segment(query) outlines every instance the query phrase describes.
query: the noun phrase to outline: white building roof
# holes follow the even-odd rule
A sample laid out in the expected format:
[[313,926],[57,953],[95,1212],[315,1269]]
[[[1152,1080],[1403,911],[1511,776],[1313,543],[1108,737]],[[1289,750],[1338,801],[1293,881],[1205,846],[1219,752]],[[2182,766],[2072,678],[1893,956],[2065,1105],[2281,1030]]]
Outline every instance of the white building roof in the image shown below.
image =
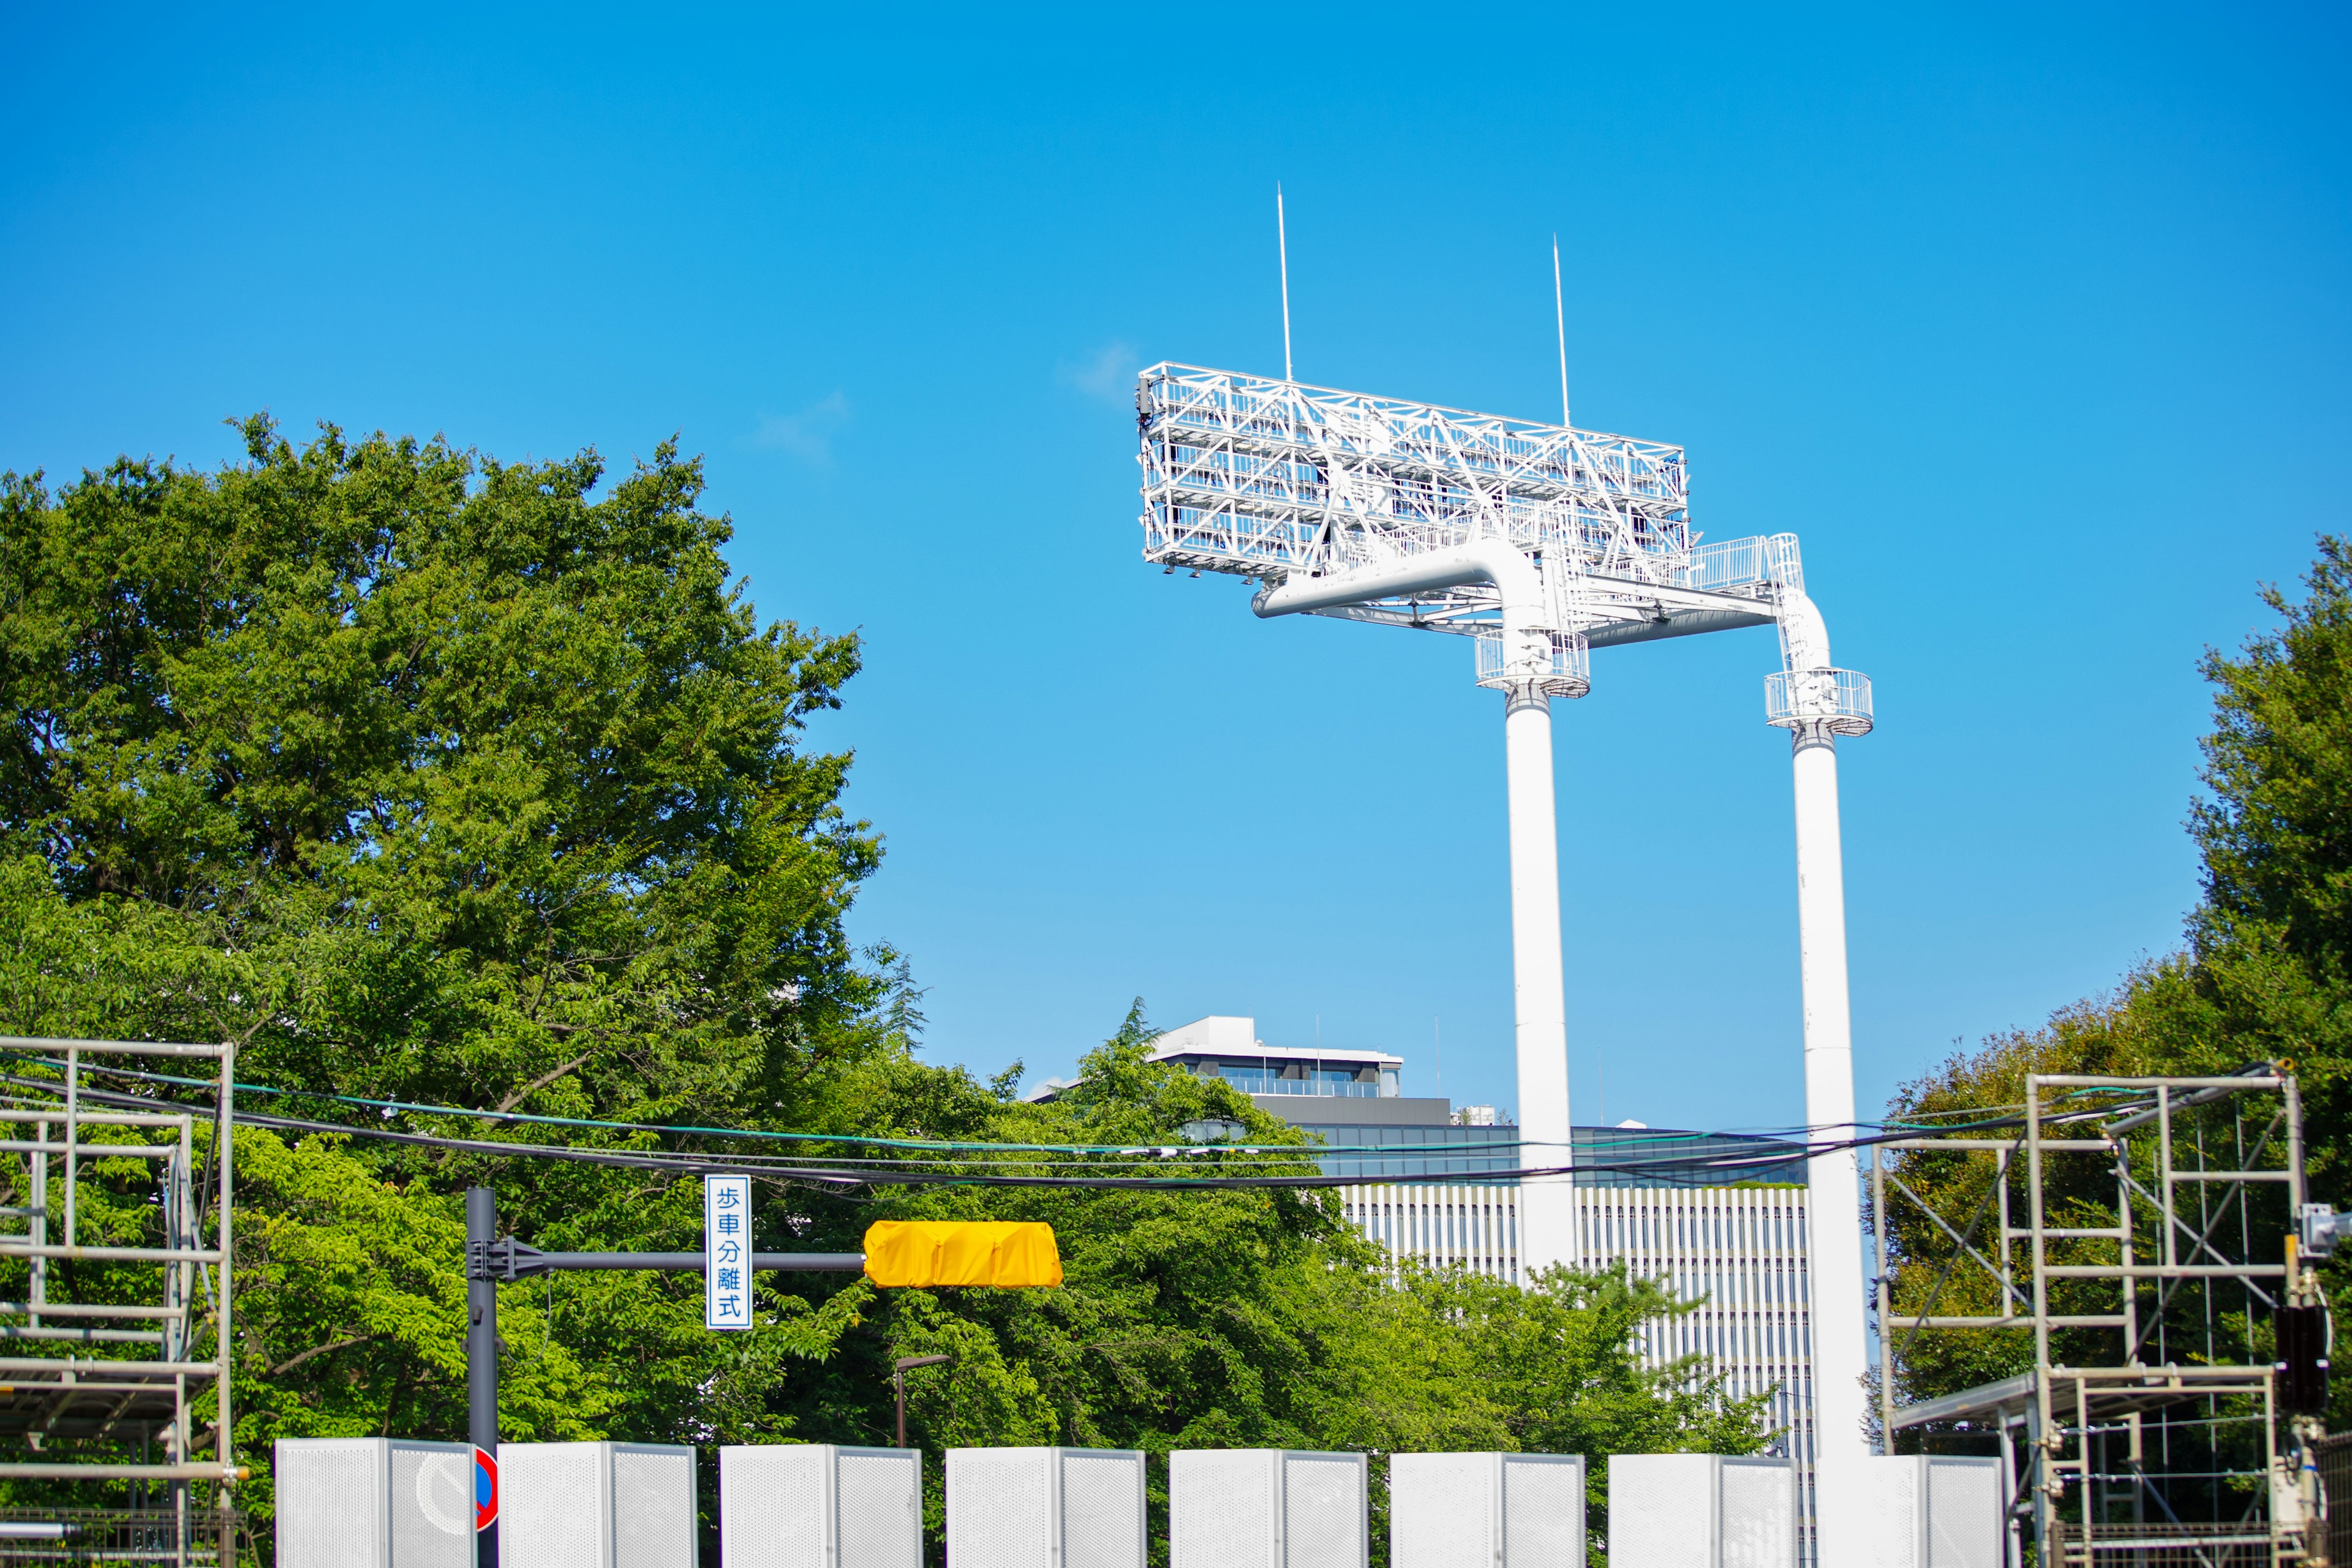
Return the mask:
[[1384,1068],[1402,1068],[1403,1058],[1378,1051],[1336,1047],[1272,1047],[1256,1039],[1253,1017],[1211,1016],[1164,1032],[1158,1037],[1150,1059],[1159,1061],[1194,1057],[1262,1060],[1340,1063]]

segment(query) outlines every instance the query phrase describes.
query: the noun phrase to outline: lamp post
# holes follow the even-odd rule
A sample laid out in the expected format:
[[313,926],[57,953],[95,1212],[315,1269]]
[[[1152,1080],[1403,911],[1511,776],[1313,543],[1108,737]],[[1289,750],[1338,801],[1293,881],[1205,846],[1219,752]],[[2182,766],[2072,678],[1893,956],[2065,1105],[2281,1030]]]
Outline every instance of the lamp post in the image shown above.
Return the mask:
[[895,1395],[897,1447],[903,1449],[907,1447],[906,1419],[906,1402],[904,1374],[908,1370],[952,1361],[953,1357],[945,1353],[898,1358],[894,1363],[892,1377]]

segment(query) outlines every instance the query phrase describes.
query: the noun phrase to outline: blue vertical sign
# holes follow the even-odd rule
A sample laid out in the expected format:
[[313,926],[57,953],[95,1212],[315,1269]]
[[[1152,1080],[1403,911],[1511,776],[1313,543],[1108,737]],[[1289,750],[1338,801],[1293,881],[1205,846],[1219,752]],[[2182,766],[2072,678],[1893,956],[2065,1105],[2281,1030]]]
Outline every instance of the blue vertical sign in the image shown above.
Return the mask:
[[744,1176],[709,1176],[705,1177],[706,1327],[711,1330],[747,1330],[752,1326],[751,1194],[750,1180]]

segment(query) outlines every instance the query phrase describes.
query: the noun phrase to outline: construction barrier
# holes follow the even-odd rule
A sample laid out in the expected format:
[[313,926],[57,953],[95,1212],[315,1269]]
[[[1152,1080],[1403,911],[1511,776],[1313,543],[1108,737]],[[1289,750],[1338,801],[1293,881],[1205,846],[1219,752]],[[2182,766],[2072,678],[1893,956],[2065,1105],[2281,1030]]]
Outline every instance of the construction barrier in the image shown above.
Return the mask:
[[1559,1564],[1580,1565],[1586,1561],[1585,1463],[1581,1456],[1496,1453],[1394,1454],[1390,1469],[1391,1568],[1557,1568]]
[[277,1562],[280,1568],[474,1568],[476,1511],[473,1448],[467,1444],[367,1437],[278,1439],[275,1445]]
[[1609,1559],[1612,1568],[1793,1568],[1798,1561],[1796,1469],[1788,1459],[1681,1455],[1613,1455],[1609,1459]]
[[1367,1568],[1369,1554],[1368,1470],[1366,1455],[1260,1449],[1176,1450],[1170,1455],[1171,1568]]
[[1869,1514],[1861,1523],[1867,1533],[1869,1562],[1888,1568],[2001,1568],[2005,1556],[2001,1462],[1996,1458],[1929,1456],[1896,1456],[1867,1458]]
[[697,1568],[696,1453],[693,1447],[605,1442],[501,1444],[499,1454],[500,1503],[498,1540],[499,1568]]
[[813,1445],[728,1446],[719,1450],[721,1568],[922,1568],[921,1455],[919,1450]]
[[1056,1447],[953,1448],[946,1453],[947,1560],[958,1568],[1146,1568],[1145,1456],[1138,1451]]

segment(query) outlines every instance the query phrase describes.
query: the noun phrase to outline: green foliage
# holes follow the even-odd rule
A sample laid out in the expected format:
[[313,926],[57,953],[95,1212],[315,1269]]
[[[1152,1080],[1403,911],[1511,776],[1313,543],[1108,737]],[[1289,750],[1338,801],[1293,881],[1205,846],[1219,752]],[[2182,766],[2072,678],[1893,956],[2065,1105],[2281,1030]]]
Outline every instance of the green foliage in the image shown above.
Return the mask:
[[[372,1112],[318,1095],[442,1103],[587,1121],[1100,1147],[1099,1173],[1122,1175],[1204,1115],[1239,1120],[1264,1144],[1301,1139],[1225,1086],[1151,1063],[1140,1004],[1057,1102],[1016,1101],[1017,1070],[987,1084],[918,1058],[921,994],[898,953],[852,952],[841,922],[880,842],[838,807],[849,758],[802,750],[802,726],[856,668],[856,642],[757,622],[719,554],[730,525],[695,510],[701,472],[668,446],[608,487],[597,457],[508,466],[435,442],[323,434],[299,449],[255,418],[244,462],[210,474],[128,458],[49,494],[37,477],[0,479],[0,1030],[28,1035],[235,1040],[241,1080],[299,1091],[268,1107],[332,1121],[487,1139],[707,1152],[723,1141],[648,1131]],[[891,1358],[945,1350],[955,1361],[909,1376],[911,1429],[930,1451],[965,1444],[1566,1448],[1595,1458],[1622,1447],[1754,1448],[1761,1405],[1729,1402],[1701,1363],[1643,1371],[1633,1339],[1675,1306],[1650,1284],[1559,1272],[1532,1292],[1414,1272],[1401,1286],[1324,1195],[1286,1189],[1166,1191],[908,1186],[855,1192],[775,1178],[759,1191],[756,1245],[765,1250],[856,1250],[868,1223],[890,1217],[1046,1219],[1057,1229],[1068,1279],[1061,1291],[881,1291],[840,1276],[765,1277],[753,1332],[705,1333],[698,1279],[578,1273],[500,1288],[504,1438],[888,1442]],[[699,1246],[698,1191],[666,1173],[246,1129],[237,1135],[236,1430],[196,1438],[257,1468],[241,1503],[267,1517],[268,1446],[280,1436],[464,1433],[462,1189],[494,1183],[508,1227],[546,1249],[680,1250]],[[157,1237],[151,1169],[124,1161],[85,1185],[85,1237]],[[84,1300],[137,1300],[152,1280],[79,1266],[60,1282]],[[1181,1169],[1212,1175],[1246,1156],[1187,1153]]]

